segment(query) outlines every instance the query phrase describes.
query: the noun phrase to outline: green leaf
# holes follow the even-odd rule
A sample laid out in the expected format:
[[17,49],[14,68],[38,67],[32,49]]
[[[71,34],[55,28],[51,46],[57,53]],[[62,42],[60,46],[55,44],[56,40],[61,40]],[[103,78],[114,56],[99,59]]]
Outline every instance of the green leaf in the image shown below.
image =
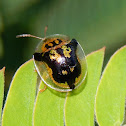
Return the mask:
[[33,60],[31,60],[27,62],[20,67],[15,74],[13,80],[12,80],[10,88],[8,93],[6,102],[4,107],[2,121],[2,126],[31,126],[32,124],[32,116],[34,104],[35,97],[36,91],[37,74],[35,71]]
[[[66,93],[60,92],[55,91],[51,89],[48,86],[47,89],[43,92],[38,92],[38,93],[35,106],[34,112],[34,116],[33,118],[34,122],[34,126],[41,126],[39,125],[46,126],[64,126],[64,122],[63,117],[64,119],[63,111],[65,99]],[[42,82],[39,89],[43,89],[44,85],[44,83]]]
[[126,46],[124,46],[115,53],[110,59],[104,71],[97,91],[96,100],[96,117],[99,125],[102,126],[120,126],[123,120],[125,103],[126,85]]
[[[90,54],[86,57],[87,61],[88,69],[87,81],[86,79],[83,85],[81,86],[76,90],[72,92],[68,93],[68,95],[66,99],[65,110],[65,125],[68,126],[88,126],[93,126],[94,124],[94,104],[96,91],[98,84],[100,78],[103,61],[104,56],[104,52],[105,48],[103,48],[99,50]],[[84,89],[82,90],[81,91],[79,90],[83,88],[81,87],[83,86]]]
[[[1,120],[1,114],[3,102],[4,90],[4,78],[5,66],[4,68],[0,70],[0,120]],[[0,121],[0,122],[1,122],[1,121]]]

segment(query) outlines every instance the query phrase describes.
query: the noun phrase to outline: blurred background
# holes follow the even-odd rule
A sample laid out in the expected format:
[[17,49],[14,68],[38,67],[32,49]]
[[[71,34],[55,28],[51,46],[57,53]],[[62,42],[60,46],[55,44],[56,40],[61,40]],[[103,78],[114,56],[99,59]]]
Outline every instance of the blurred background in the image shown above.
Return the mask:
[[29,33],[37,36],[44,37],[44,29],[47,24],[48,26],[47,35],[56,34],[63,34],[67,35],[71,38],[76,38],[81,44],[85,51],[86,55],[91,52],[99,49],[106,45],[105,64],[104,62],[104,67],[112,54],[118,49],[126,43],[126,0],[0,0],[0,70],[4,66],[6,67],[6,71],[5,75],[6,79],[5,84],[5,90],[7,91],[8,87],[15,72],[20,65],[32,58],[32,54],[33,54],[36,46],[40,40],[33,38],[20,38],[16,39],[16,35],[25,33]]

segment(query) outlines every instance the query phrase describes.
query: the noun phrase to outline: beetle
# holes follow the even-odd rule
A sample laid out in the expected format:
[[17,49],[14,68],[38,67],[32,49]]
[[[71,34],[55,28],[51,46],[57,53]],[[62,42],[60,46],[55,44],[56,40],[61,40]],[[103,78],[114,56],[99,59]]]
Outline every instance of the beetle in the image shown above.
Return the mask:
[[18,35],[17,38],[22,37],[32,37],[40,39],[41,41],[36,48],[35,52],[33,55],[33,56],[35,67],[40,77],[44,82],[46,85],[55,90],[62,92],[67,92],[77,88],[85,79],[87,72],[87,66],[84,52],[81,46],[76,39],[69,39],[69,37],[65,35],[57,34],[52,35],[42,38],[33,35],[27,34],[21,34],[23,35]]

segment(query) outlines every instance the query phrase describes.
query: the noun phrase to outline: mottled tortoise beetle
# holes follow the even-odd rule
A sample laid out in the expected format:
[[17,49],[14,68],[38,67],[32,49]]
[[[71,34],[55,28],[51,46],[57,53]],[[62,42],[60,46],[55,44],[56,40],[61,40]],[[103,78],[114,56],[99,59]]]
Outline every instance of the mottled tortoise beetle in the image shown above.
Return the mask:
[[87,72],[87,66],[84,52],[82,48],[78,42],[74,39],[70,40],[66,35],[56,34],[43,38],[38,37],[28,34],[22,34],[24,35],[19,35],[16,37],[34,37],[40,39],[41,39],[41,41],[38,45],[33,56],[35,67],[40,77],[46,85],[53,89],[57,91],[64,92],[72,91],[72,90],[77,88],[84,80],[86,76]]

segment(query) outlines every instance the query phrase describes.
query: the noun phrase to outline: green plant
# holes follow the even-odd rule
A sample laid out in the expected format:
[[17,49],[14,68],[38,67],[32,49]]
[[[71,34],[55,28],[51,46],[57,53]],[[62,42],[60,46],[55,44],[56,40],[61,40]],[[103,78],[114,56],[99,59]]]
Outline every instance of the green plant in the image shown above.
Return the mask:
[[[80,87],[72,92],[66,93],[57,92],[53,90],[48,87],[43,93],[39,92],[39,89],[43,89],[45,83],[41,82],[38,89],[36,89],[37,79],[37,74],[35,70],[34,64],[32,59],[27,62],[20,67],[15,74],[10,86],[7,97],[2,114],[2,126],[33,126],[31,125],[37,126],[41,126],[39,125],[46,126],[63,126],[65,123],[65,126],[79,126],[77,125],[86,126],[94,126],[94,112],[96,115],[96,120],[100,126],[118,126],[122,124],[123,120],[125,103],[126,81],[125,72],[126,74],[126,46],[124,46],[115,53],[110,59],[104,70],[103,74],[101,75],[102,68],[104,56],[105,48],[96,51],[86,56],[87,63],[88,67],[88,74],[86,79]],[[4,68],[0,72],[0,106],[2,106],[3,97],[4,73]]]

